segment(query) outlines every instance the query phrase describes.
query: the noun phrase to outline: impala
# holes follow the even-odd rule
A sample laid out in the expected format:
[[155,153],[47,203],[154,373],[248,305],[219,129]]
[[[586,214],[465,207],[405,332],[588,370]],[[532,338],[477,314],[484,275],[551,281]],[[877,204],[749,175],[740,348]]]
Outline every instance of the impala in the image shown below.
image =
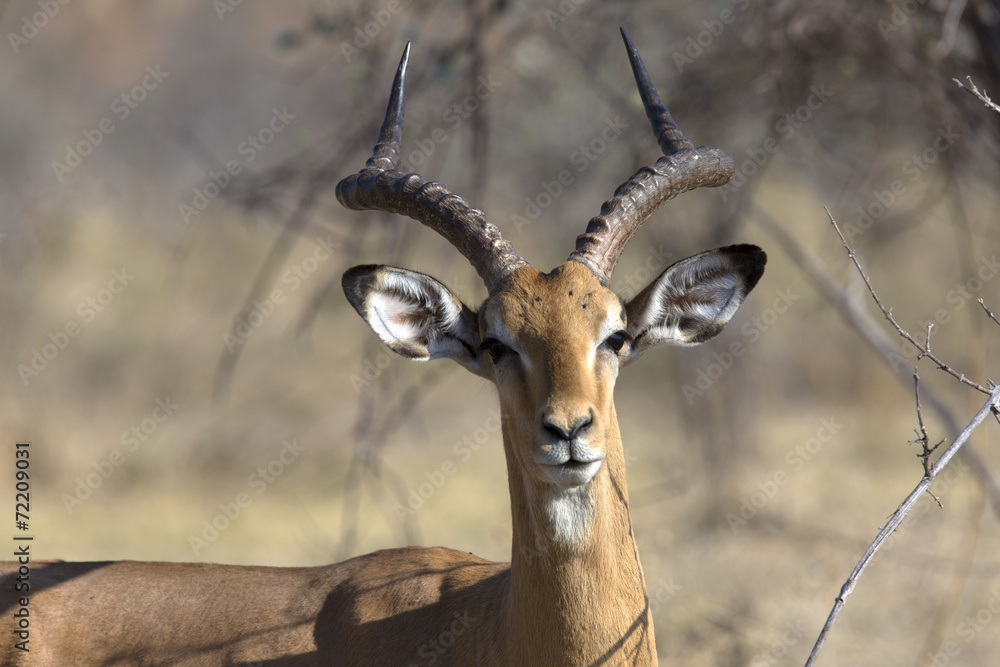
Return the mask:
[[379,210],[408,215],[443,235],[469,260],[484,281],[490,296],[474,311],[431,276],[389,266],[357,266],[342,281],[348,300],[386,345],[404,357],[419,360],[447,357],[497,385],[513,521],[511,563],[495,563],[453,549],[411,547],[381,551],[325,567],[278,568],[193,564],[118,562],[37,564],[30,572],[30,654],[12,648],[12,582],[17,564],[7,564],[3,586],[3,664],[380,665],[655,665],[657,661],[649,601],[630,520],[624,454],[612,396],[618,370],[659,344],[695,345],[718,334],[762,275],[767,257],[753,245],[735,245],[704,252],[672,265],[627,304],[608,288],[616,262],[641,223],[663,202],[693,187],[725,185],[734,171],[730,155],[712,147],[696,148],[683,136],[660,99],[634,46],[622,31],[637,85],[664,156],[627,180],[588,225],[567,261],[547,274],[526,264],[483,214],[435,182],[398,171],[409,45],[402,56],[377,144],[364,169],[337,184],[337,197],[346,208]]

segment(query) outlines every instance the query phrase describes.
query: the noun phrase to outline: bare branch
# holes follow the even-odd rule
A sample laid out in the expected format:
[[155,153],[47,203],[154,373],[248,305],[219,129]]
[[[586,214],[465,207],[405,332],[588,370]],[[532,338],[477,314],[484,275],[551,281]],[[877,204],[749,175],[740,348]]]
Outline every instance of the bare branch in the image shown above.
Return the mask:
[[1000,325],[1000,320],[998,320],[996,316],[985,306],[984,300],[981,298],[977,300],[984,310],[989,318],[999,325]]
[[[929,476],[931,467],[930,458],[931,454],[944,442],[943,440],[932,446],[929,445],[929,438],[922,417],[919,389],[919,374],[915,368],[913,375],[914,380],[915,400],[919,428],[915,430],[918,436],[917,440],[909,441],[909,445],[918,443],[922,445],[922,451],[917,457],[921,459],[925,474]],[[939,499],[929,488],[927,492],[943,510],[943,506]],[[928,341],[930,333],[930,324],[928,327]]]
[[964,84],[957,79],[953,78],[957,85],[975,96],[989,108],[999,113],[1000,113],[1000,105],[998,105],[991,100],[989,96],[979,90],[972,80],[970,76],[965,77],[969,83],[969,85]]
[[902,522],[922,494],[928,490],[932,482],[965,443],[974,431],[991,412],[1000,410],[1000,384],[993,387],[989,398],[972,420],[930,469],[929,473],[924,476],[879,532],[842,587],[828,618],[804,666],[814,665],[820,651],[829,633],[847,598],[853,591],[862,573],[883,544]]
[[[910,377],[899,364],[894,364],[888,361],[896,352],[889,337],[872,316],[850,297],[823,267],[772,217],[749,198],[749,205],[742,208],[753,212],[755,220],[775,238],[791,259],[836,308],[844,319],[881,358],[886,361],[898,379],[907,383]],[[1000,518],[1000,482],[989,465],[973,446],[961,449],[961,455],[982,484],[996,516]],[[961,428],[958,420],[949,408],[929,387],[925,387],[923,394],[924,401],[943,422],[947,432],[957,432]],[[996,415],[999,424],[1000,415]]]
[[[921,495],[929,489],[931,483],[957,451],[966,459],[981,481],[997,515],[1000,516],[1000,485],[992,471],[974,448],[962,448],[974,430],[991,410],[996,417],[1000,411],[1000,389],[992,384],[991,399],[969,425],[937,461],[880,532],[841,590],[834,607],[806,663],[806,667],[813,665],[847,596],[852,592],[861,573],[881,546],[902,521]],[[756,218],[781,244],[790,257],[838,309],[844,317],[883,358],[893,352],[892,344],[884,332],[858,304],[851,300],[825,270],[771,216],[758,206],[751,205]],[[925,388],[925,399],[944,422],[950,432],[959,431],[958,422],[941,400]],[[840,233],[846,249],[871,291],[870,282],[854,256],[854,252]],[[886,318],[894,322],[876,294],[871,292]],[[926,353],[918,344],[917,348]],[[830,215],[835,228],[836,223]]]
[[923,346],[910,334],[898,324],[892,315],[891,310],[884,306],[874,289],[869,278],[856,257],[855,251],[851,247],[828,208],[824,208],[833,226],[840,238],[850,258],[854,264],[877,305],[885,317],[892,325],[900,335],[920,351],[918,358],[927,357],[936,363],[939,369],[946,371],[961,382],[970,386],[985,394],[989,394],[990,390],[969,379],[965,375],[954,370],[930,351],[929,345]]

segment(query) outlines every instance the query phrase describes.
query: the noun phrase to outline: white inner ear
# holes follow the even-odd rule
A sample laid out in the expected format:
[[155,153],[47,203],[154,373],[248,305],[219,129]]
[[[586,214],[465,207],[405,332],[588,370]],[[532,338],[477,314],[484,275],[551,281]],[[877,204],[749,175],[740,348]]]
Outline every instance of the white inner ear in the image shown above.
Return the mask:
[[377,333],[381,338],[410,340],[421,335],[423,327],[418,326],[418,322],[423,323],[413,317],[414,305],[412,301],[400,298],[397,294],[378,293],[371,298],[370,305],[374,315],[371,321]]
[[725,261],[713,253],[683,260],[658,278],[643,309],[629,327],[635,333],[645,331],[642,341],[633,351],[636,356],[649,347],[664,343],[691,345],[699,343],[697,331],[700,324],[707,332],[716,327],[716,332],[734,316],[742,302],[743,292],[740,276],[729,269]]
[[655,293],[655,305],[650,314],[650,322],[661,321],[673,312],[701,319],[729,321],[739,306],[740,281],[737,276],[727,270],[723,262],[716,256],[707,256],[689,264],[680,266],[666,275]]
[[370,321],[377,334],[384,340],[419,341],[423,342],[443,334],[454,322],[460,313],[459,306],[451,296],[442,292],[436,284],[411,277],[391,273],[384,276],[378,289],[371,297],[369,303],[373,316]]
[[672,309],[676,312],[699,319],[728,321],[734,315],[740,304],[740,283],[737,277],[730,273],[722,273],[705,278],[699,270],[685,268],[678,276],[671,275],[657,295],[657,310],[655,320],[661,320]]

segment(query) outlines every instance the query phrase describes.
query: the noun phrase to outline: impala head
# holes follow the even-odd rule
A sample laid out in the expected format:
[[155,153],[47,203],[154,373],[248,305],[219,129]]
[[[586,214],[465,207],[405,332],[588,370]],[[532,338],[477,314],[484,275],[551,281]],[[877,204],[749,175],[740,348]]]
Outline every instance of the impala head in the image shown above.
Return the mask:
[[702,253],[672,265],[627,304],[607,287],[618,258],[641,223],[663,202],[694,187],[724,185],[733,173],[733,160],[726,152],[710,147],[694,148],[678,129],[653,86],[633,44],[623,32],[632,67],[649,118],[665,155],[652,166],[644,167],[622,185],[589,224],[567,261],[547,274],[526,264],[481,213],[437,183],[397,171],[408,48],[403,54],[378,142],[364,170],[338,183],[337,198],[347,208],[384,210],[411,216],[446,237],[472,263],[490,291],[488,299],[474,312],[432,276],[386,266],[358,266],[346,272],[343,283],[347,298],[387,346],[403,356],[419,360],[448,357],[498,385],[510,471],[540,493],[572,493],[595,482],[609,466],[624,466],[613,402],[613,388],[620,368],[659,344],[696,345],[718,334],[762,275],[766,258],[759,248],[749,245],[730,246]]

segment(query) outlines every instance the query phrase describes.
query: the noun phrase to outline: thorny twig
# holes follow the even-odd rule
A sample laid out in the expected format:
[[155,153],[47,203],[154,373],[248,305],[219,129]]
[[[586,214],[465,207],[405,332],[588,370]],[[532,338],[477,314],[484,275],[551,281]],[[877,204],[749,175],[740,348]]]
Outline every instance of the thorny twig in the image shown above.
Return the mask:
[[929,346],[922,345],[910,334],[897,323],[890,310],[884,306],[874,289],[872,284],[857,258],[855,252],[848,242],[828,208],[824,207],[831,222],[859,273],[875,302],[885,317],[900,335],[919,350],[918,358],[927,357],[936,363],[938,368],[945,371],[963,383],[976,389],[985,394],[989,394],[990,390],[953,369],[930,351]]
[[937,476],[965,443],[974,431],[990,413],[1000,410],[1000,384],[992,388],[989,398],[976,415],[930,469],[891,517],[868,548],[842,587],[828,618],[806,662],[805,667],[814,665],[820,651],[849,595],[853,592],[859,578],[872,559],[892,533],[897,529],[922,494],[926,491]]
[[[972,447],[962,447],[972,432],[968,426],[932,467],[929,478],[926,472],[917,488],[890,519],[844,585],[832,611],[810,655],[806,667],[813,665],[847,596],[851,593],[861,573],[885,540],[889,537],[944,466],[956,452],[965,458],[980,480],[996,514],[1000,517],[1000,485],[989,467]],[[838,309],[846,320],[880,355],[885,356],[892,351],[888,337],[864,311],[846,295],[818,263],[770,216],[758,206],[751,205],[755,219],[777,239],[791,258]],[[960,425],[948,408],[926,388],[930,408],[945,422],[948,432],[959,432]],[[993,414],[1000,420],[1000,408],[992,407]],[[853,253],[848,246],[848,252],[854,260]],[[991,401],[990,405],[996,406],[998,401]],[[998,389],[990,382],[993,392]],[[876,295],[876,303],[881,304]],[[912,337],[903,336],[912,341]],[[902,374],[896,373],[902,380]]]
[[[842,290],[840,286],[792,236],[765,211],[751,201],[747,208],[753,211],[755,219],[778,241],[791,259],[810,279],[820,292],[835,306],[847,323],[886,361],[894,352],[889,337],[873,318]],[[962,449],[960,453],[982,484],[996,516],[1000,517],[1000,482],[988,464],[973,446]],[[946,431],[954,433],[959,431],[961,427],[955,415],[933,391],[925,387],[924,402],[944,423]],[[909,379],[896,364],[889,363],[896,377],[905,383]]]
[[[908,441],[910,445],[920,443],[922,447],[922,451],[918,456],[921,460],[925,472],[925,476],[929,476],[931,471],[931,466],[930,455],[945,441],[943,440],[932,446],[929,443],[929,437],[924,424],[922,417],[919,388],[919,374],[915,368],[913,375],[914,380],[915,402],[919,428],[914,430],[918,436],[917,440]],[[928,487],[927,492],[943,510],[943,506],[939,498]],[[930,324],[928,327],[928,341],[930,333]]]
[[996,316],[991,312],[989,308],[986,307],[983,298],[976,299],[977,300],[989,318],[999,325],[1000,325],[1000,320],[998,320]]
[[[977,300],[986,313],[989,318],[1000,326],[1000,321],[989,308],[985,306],[984,300],[981,298]],[[993,410],[993,416],[1000,425],[1000,410]]]
[[928,327],[926,346],[920,346],[913,337],[896,323],[889,310],[885,308],[830,211],[826,209],[828,216],[876,303],[887,320],[896,328],[897,332],[920,350],[918,357],[926,356],[936,362],[939,368],[945,370],[965,384],[989,393],[990,397],[973,419],[933,465],[929,465],[929,456],[941,443],[931,448],[921,417],[918,390],[916,386],[918,375],[914,373],[919,430],[923,447],[924,476],[879,532],[844,584],[807,660],[805,667],[813,665],[836,619],[864,570],[887,539],[898,527],[922,494],[929,491],[931,484],[940,472],[967,441],[973,432],[989,414],[997,415],[1000,410],[1000,385],[994,385],[991,381],[989,391],[957,373],[932,354],[929,348],[930,327]]
[[999,113],[1000,113],[1000,105],[998,105],[991,100],[989,96],[979,90],[972,80],[970,75],[966,77],[969,84],[969,86],[954,78],[952,79],[957,85],[975,96],[989,108]]

